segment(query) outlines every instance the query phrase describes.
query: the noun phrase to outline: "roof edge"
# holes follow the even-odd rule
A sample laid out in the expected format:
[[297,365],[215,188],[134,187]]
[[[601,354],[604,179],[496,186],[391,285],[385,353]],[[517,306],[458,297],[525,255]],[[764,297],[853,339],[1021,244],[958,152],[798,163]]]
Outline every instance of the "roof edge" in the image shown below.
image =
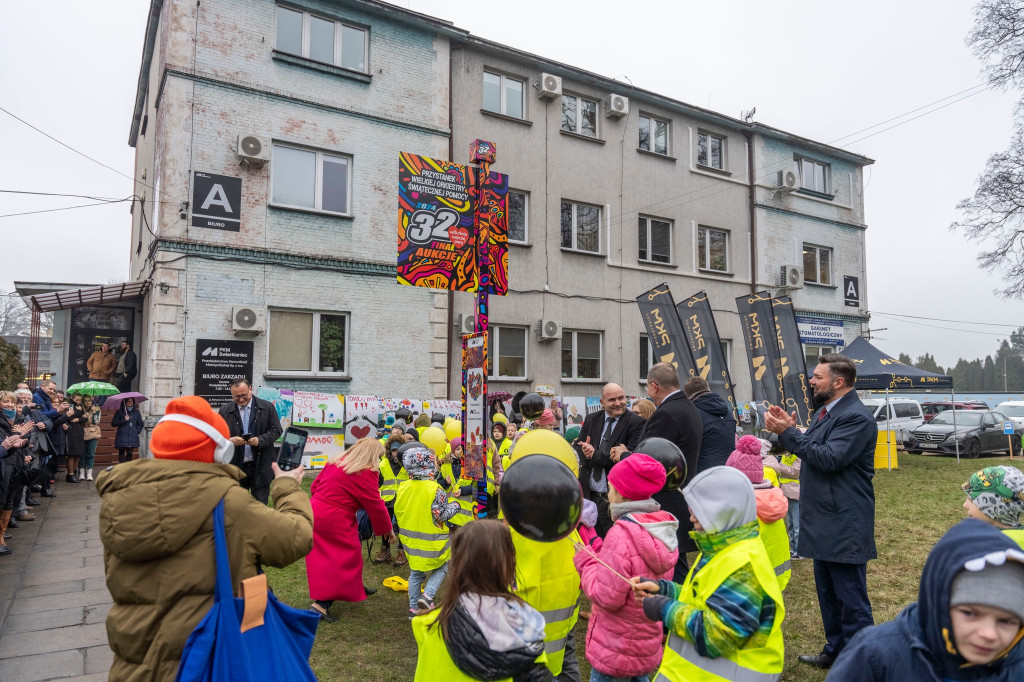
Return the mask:
[[156,34],[159,24],[160,13],[163,5],[163,0],[151,0],[147,24],[139,75],[137,83],[137,90],[129,138],[129,146],[135,149],[143,115],[143,110],[148,92],[148,77],[154,52]]

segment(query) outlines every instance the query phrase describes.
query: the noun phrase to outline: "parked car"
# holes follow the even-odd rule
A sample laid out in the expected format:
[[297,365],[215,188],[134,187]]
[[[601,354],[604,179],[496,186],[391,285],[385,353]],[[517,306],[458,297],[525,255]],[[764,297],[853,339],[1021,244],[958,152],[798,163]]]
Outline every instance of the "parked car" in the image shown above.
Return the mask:
[[1024,431],[1024,401],[1006,401],[996,406],[995,410],[1003,414],[1010,420],[1014,422],[1015,429],[1019,431]]
[[924,423],[924,418],[921,405],[916,400],[908,398],[890,397],[888,401],[888,412],[885,398],[869,398],[862,401],[865,406],[874,414],[879,431],[891,430],[895,431],[897,443],[903,443],[907,441],[913,430]]
[[1013,454],[1018,454],[1021,449],[1020,430],[1015,430],[1014,436],[1009,437],[1003,433],[1003,422],[1007,421],[1007,417],[1001,413],[994,410],[957,410],[945,410],[935,416],[930,422],[914,430],[912,435],[916,444],[914,449],[926,452],[937,452],[951,455],[956,454],[958,446],[961,455],[969,459],[977,458],[981,453],[1008,452],[1012,442]]
[[990,409],[986,402],[978,400],[969,400],[953,402],[949,400],[943,401],[929,401],[921,404],[925,422],[929,422],[934,416],[944,411],[951,409],[966,410],[981,410]]

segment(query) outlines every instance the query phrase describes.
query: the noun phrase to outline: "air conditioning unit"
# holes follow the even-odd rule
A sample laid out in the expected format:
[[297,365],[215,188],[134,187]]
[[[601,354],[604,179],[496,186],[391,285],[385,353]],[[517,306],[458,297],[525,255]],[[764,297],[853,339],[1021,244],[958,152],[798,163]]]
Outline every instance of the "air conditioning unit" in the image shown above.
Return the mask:
[[629,99],[624,96],[612,93],[605,98],[604,103],[605,115],[609,118],[623,118],[629,114]]
[[476,333],[475,322],[475,315],[459,315],[457,321],[457,325],[461,335],[467,335]]
[[777,185],[780,190],[784,192],[791,192],[800,188],[800,181],[799,176],[796,170],[792,169],[790,170],[778,171],[778,180]]
[[265,331],[267,314],[265,309],[259,309],[247,306],[234,306],[232,309],[232,329],[236,334],[245,333],[259,334]]
[[237,155],[241,162],[255,164],[261,166],[269,160],[270,156],[270,143],[267,139],[251,134],[239,134],[237,142]]
[[562,339],[562,326],[561,322],[553,320],[539,320],[537,327],[537,332],[539,340],[544,341],[550,341]]
[[562,95],[562,81],[561,77],[546,73],[542,73],[540,77],[539,90],[538,96],[543,99],[553,99]]
[[790,289],[796,289],[803,288],[804,281],[803,268],[797,265],[783,265],[780,269],[780,282],[779,286]]

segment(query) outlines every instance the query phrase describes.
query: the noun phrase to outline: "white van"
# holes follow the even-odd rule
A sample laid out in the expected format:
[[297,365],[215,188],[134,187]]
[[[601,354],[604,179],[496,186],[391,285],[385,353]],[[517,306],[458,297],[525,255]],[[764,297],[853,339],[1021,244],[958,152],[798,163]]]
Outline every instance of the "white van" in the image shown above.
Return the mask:
[[888,413],[886,407],[886,398],[870,398],[862,400],[865,406],[873,413],[879,431],[892,430],[896,431],[896,439],[899,444],[906,441],[912,431],[924,423],[924,416],[920,403],[916,400],[908,398],[892,397],[888,398]]
[[996,406],[995,411],[1001,413],[1010,420],[1013,421],[1016,429],[1024,429],[1024,401],[1005,401]]

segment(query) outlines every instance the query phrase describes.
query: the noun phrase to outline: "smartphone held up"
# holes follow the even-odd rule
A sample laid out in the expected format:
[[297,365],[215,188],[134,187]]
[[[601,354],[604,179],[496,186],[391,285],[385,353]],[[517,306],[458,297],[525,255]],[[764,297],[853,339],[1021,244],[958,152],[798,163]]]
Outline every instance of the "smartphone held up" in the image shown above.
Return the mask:
[[288,427],[284,432],[277,462],[279,468],[283,471],[291,471],[301,465],[308,434],[306,430],[294,427]]

